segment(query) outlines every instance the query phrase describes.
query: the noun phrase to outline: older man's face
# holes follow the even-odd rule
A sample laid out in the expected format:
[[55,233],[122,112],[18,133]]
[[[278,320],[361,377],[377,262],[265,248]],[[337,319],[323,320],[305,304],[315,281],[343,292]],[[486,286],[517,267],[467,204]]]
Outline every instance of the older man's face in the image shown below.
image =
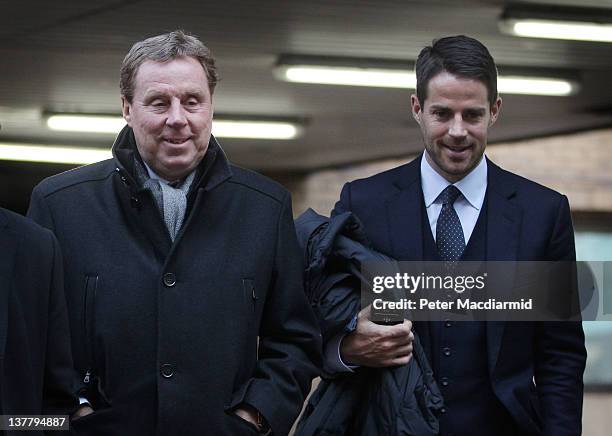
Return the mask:
[[131,103],[122,97],[123,116],[134,132],[138,150],[144,161],[160,176],[169,181],[180,179],[186,176],[197,167],[206,152],[211,134],[213,111],[212,99],[206,74],[202,66],[196,59],[189,57],[179,57],[165,63],[146,61],[139,67],[135,79],[134,95]]

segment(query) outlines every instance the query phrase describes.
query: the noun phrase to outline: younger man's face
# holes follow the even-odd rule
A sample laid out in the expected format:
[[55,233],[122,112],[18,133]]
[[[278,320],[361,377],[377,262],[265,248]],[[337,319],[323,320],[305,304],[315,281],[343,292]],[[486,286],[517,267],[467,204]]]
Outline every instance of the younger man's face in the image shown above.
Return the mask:
[[452,183],[456,182],[466,176],[480,161],[486,148],[488,129],[496,121],[501,105],[501,98],[498,97],[494,104],[490,105],[486,85],[478,80],[460,77],[444,71],[431,78],[428,84],[426,102],[419,102],[417,95],[412,95],[411,102],[413,116],[420,126],[424,142],[428,162],[439,174]]

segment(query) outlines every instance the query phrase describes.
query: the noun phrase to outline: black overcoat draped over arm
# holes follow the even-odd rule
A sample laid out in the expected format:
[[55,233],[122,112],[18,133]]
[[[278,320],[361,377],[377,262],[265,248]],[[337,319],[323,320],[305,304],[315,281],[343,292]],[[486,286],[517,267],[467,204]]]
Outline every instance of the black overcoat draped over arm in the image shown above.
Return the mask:
[[[316,390],[310,397],[296,431],[297,436],[338,435],[353,435],[370,436],[387,434],[413,436],[433,436],[439,432],[438,417],[443,405],[442,396],[433,378],[433,373],[416,334],[412,358],[407,365],[384,368],[360,368],[353,372],[333,374],[324,363],[324,375]],[[361,224],[354,214],[347,212],[338,214],[331,218],[324,217],[309,209],[296,220],[296,228],[305,259],[305,285],[308,296],[317,316],[325,343],[338,334],[345,334],[355,327],[355,319],[361,305],[361,288],[368,289],[369,279],[364,274],[361,267],[365,262],[378,262],[393,263],[392,259],[373,250]]]

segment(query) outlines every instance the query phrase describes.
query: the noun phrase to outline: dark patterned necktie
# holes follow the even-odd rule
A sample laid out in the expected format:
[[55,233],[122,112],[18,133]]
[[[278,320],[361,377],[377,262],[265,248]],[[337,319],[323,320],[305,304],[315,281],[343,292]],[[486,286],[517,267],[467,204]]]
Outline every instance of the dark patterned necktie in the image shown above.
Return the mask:
[[461,193],[455,186],[449,185],[439,196],[443,204],[437,221],[436,230],[436,243],[439,254],[442,260],[449,261],[455,261],[460,258],[465,248],[465,241],[461,223],[453,205],[456,200]]

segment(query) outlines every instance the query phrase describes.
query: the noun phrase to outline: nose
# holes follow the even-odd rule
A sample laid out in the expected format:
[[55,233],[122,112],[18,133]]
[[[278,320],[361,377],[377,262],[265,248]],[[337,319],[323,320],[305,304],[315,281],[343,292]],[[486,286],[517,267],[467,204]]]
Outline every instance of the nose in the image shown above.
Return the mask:
[[178,128],[185,126],[187,123],[186,115],[183,107],[181,103],[178,99],[173,99],[168,110],[167,115],[166,123],[169,127]]
[[457,114],[452,120],[450,124],[448,135],[457,140],[461,140],[467,136],[467,130],[463,119],[461,114]]

